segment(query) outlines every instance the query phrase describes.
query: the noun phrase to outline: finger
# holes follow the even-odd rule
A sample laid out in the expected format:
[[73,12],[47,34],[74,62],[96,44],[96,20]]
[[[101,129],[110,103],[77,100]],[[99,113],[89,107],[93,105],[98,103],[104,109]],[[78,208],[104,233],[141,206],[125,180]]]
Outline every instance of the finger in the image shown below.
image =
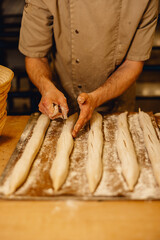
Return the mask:
[[59,113],[54,116],[50,117],[51,121],[52,120],[59,118],[63,118],[62,113]]
[[63,118],[61,111],[60,113],[59,110],[58,105],[54,105],[56,106],[53,106],[53,113],[52,114],[48,114],[49,118],[53,120],[57,118]]
[[67,119],[67,115],[69,110],[66,98],[64,97],[61,101],[60,106],[62,113],[64,119]]
[[45,104],[43,101],[42,105],[43,109],[45,109],[46,114],[50,117],[49,118],[53,120],[54,119],[60,117],[62,117],[62,114],[59,110],[59,108],[57,104],[52,103],[52,101],[48,101],[46,102],[45,100]]
[[53,109],[50,109],[49,116],[52,120],[56,115],[60,114],[59,113],[59,110],[58,105],[56,105],[52,104],[51,108]]
[[63,118],[66,119],[67,119],[67,115],[69,110],[68,106],[66,107],[60,106]]
[[44,114],[47,115],[48,115],[46,111],[46,108],[41,104],[39,104],[39,111]]
[[85,124],[87,121],[87,116],[85,116],[81,114],[80,115],[80,116],[76,123],[72,132],[72,136],[75,138],[80,130]]
[[88,99],[89,97],[87,93],[81,93],[78,97],[77,99],[78,103],[79,105],[80,103],[80,105],[85,103]]
[[[46,107],[44,107],[45,110],[48,115],[52,120],[60,117],[61,118],[67,119],[65,118],[67,118],[68,108],[67,109],[62,107],[61,109],[61,106],[59,110],[59,107],[56,103],[56,105],[52,103],[51,103]],[[62,111],[63,108],[63,113]]]

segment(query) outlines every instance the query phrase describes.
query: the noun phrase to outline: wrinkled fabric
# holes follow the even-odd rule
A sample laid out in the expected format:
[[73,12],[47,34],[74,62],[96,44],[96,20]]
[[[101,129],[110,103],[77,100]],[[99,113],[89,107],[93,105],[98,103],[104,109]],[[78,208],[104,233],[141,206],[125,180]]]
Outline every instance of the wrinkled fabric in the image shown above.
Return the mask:
[[157,20],[158,10],[158,0],[67,0],[26,0],[23,15],[20,35],[19,48],[22,53],[29,57],[45,57],[51,49],[54,43],[54,62],[55,70],[59,78],[60,83],[69,96],[75,99],[82,92],[89,92],[94,90],[104,83],[107,79],[122,62],[126,59],[137,61],[145,61],[150,57],[155,29]]

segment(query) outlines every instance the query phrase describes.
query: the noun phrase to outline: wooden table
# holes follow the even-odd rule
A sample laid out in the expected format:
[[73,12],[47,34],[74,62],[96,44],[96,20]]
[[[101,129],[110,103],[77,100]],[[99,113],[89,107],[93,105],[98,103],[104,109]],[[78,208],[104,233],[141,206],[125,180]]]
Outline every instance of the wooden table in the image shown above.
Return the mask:
[[[93,202],[69,201],[10,201],[0,201],[0,240],[6,240],[10,239],[17,240],[30,240],[34,239],[43,240],[48,240],[52,239],[57,240],[107,240],[160,240],[160,201],[120,201]],[[29,118],[28,116],[8,116],[6,124],[2,135],[0,138],[0,174],[1,174],[14,149]]]

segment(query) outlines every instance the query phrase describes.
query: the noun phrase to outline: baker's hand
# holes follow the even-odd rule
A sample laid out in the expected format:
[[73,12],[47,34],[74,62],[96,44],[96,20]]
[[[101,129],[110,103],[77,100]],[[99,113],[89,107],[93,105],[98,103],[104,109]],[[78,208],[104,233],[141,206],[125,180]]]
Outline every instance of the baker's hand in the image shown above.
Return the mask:
[[80,130],[86,123],[88,121],[89,121],[92,116],[93,112],[95,108],[94,99],[93,95],[90,93],[81,93],[78,97],[78,99],[77,99],[80,109],[80,114],[78,119],[76,123],[72,132],[72,136],[75,137],[76,137],[77,134]]
[[42,94],[42,96],[41,100],[39,104],[39,110],[43,113],[49,116],[51,120],[59,117],[61,117],[65,119],[67,118],[67,114],[69,110],[68,108],[67,101],[63,93],[61,92],[53,85],[53,87],[50,87],[46,92]]

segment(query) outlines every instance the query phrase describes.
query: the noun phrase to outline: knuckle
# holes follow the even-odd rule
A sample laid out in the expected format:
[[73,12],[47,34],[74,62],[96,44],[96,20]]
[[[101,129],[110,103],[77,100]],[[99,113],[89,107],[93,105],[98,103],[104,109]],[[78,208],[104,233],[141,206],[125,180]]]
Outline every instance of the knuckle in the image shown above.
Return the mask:
[[43,99],[42,100],[42,105],[46,107],[48,104],[48,102],[46,98],[45,98]]
[[42,105],[41,101],[38,106],[39,108],[40,109]]
[[90,120],[92,116],[92,114],[89,114],[88,116],[88,120]]
[[42,112],[43,108],[42,104],[40,103],[39,103],[38,107],[41,112]]
[[67,104],[67,99],[65,97],[63,98],[64,104],[68,105]]
[[67,102],[66,99],[63,94],[60,96],[59,97],[59,102],[62,103],[66,103]]
[[78,96],[83,97],[87,97],[89,95],[86,93],[82,93]]
[[42,113],[45,113],[43,109],[39,107],[39,111]]

